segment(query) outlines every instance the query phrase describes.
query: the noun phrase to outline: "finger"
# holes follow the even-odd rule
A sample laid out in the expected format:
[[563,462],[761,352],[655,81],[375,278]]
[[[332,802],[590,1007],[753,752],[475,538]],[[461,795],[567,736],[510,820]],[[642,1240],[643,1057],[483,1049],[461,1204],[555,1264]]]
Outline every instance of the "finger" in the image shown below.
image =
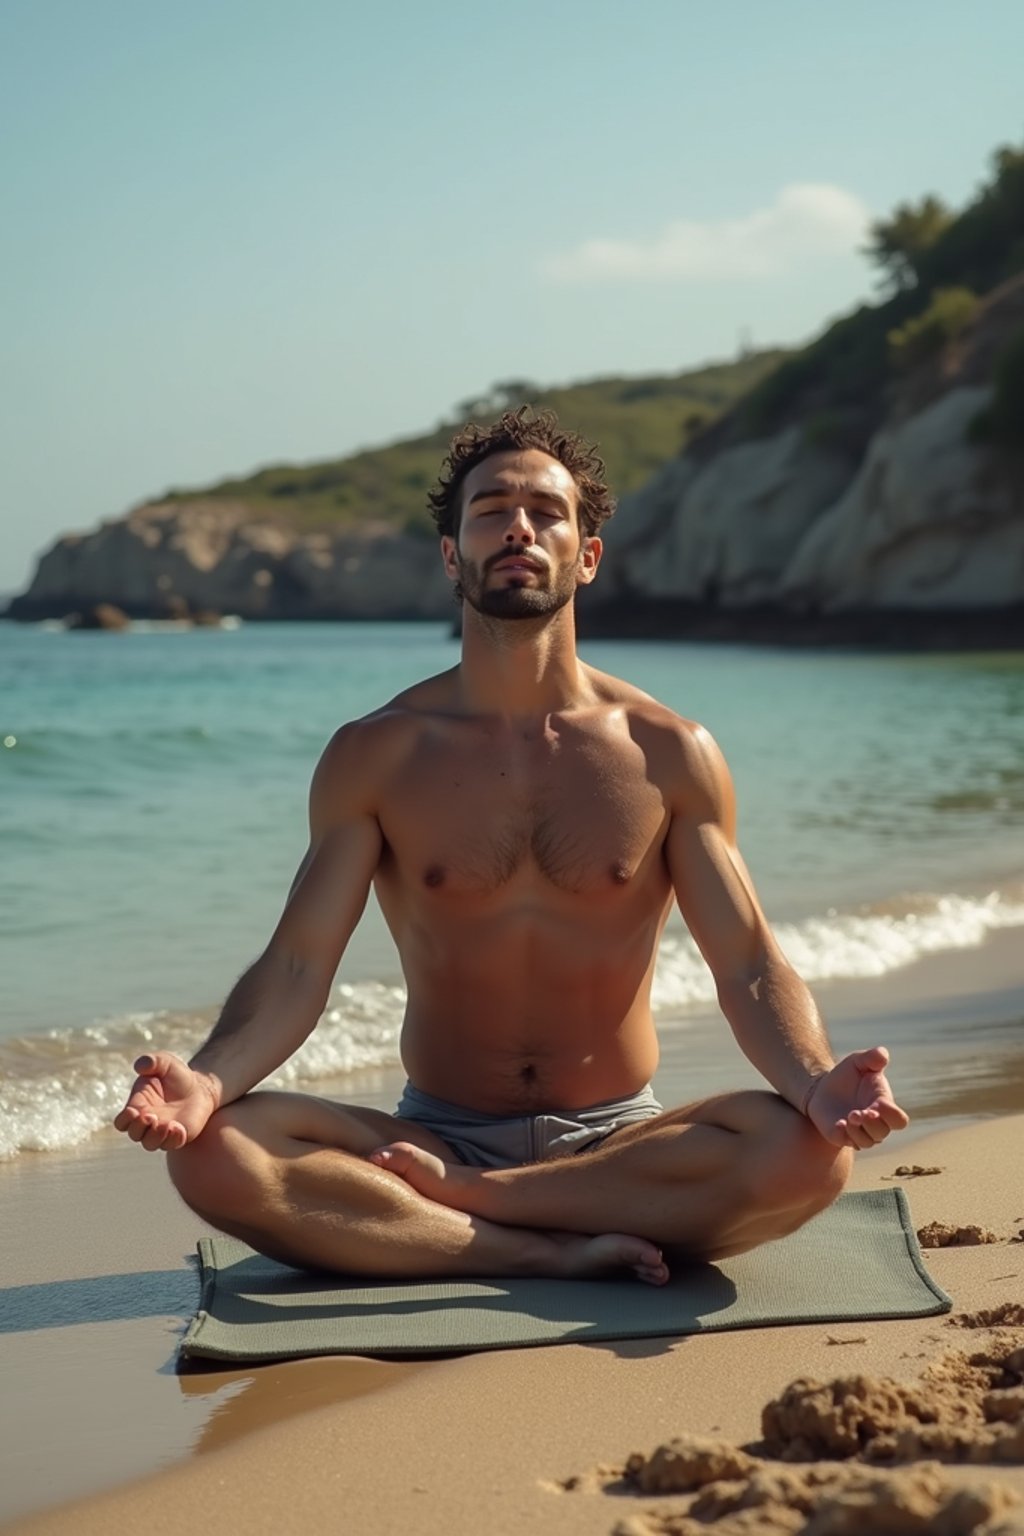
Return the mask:
[[149,1127],[142,1139],[142,1145],[146,1151],[157,1151],[162,1149],[166,1140],[168,1132],[168,1126],[156,1124]]
[[874,1144],[869,1134],[860,1123],[853,1123],[853,1114],[844,1122],[839,1122],[844,1125],[846,1139],[843,1144],[850,1146],[856,1150],[865,1150]]
[[126,1105],[115,1118],[113,1123],[115,1128],[119,1131],[127,1131],[132,1122],[139,1117],[139,1111]]
[[847,1123],[849,1128],[860,1130],[866,1130],[872,1121],[878,1118],[877,1113],[873,1108],[869,1107],[864,1109],[853,1109],[847,1117]]
[[890,1061],[890,1054],[887,1048],[883,1046],[876,1046],[852,1053],[852,1057],[860,1071],[882,1073]]

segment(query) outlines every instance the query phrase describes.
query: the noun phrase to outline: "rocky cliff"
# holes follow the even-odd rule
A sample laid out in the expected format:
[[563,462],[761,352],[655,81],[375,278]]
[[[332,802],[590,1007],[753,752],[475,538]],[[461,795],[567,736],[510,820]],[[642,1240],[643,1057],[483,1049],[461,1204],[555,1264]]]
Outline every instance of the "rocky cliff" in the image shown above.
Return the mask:
[[108,602],[138,618],[215,610],[253,620],[292,619],[440,619],[453,615],[453,599],[434,541],[372,525],[360,529],[300,534],[278,525],[254,521],[246,505],[197,499],[144,505],[123,518],[104,523],[96,533],[64,535],[42,558],[30,589],[11,604],[11,616],[21,619],[57,617]]
[[[1024,327],[1023,276],[992,293],[956,340],[891,386],[886,400],[872,403],[873,430],[865,444],[834,446],[805,419],[787,420],[769,435],[744,441],[717,430],[662,468],[646,486],[626,497],[606,532],[606,557],[599,580],[580,604],[584,631],[731,635],[748,638],[914,638],[927,615],[943,616],[935,637],[960,641],[974,633],[987,643],[1024,642],[1024,472],[1019,458],[981,445],[973,426],[990,399],[993,362],[1001,342]],[[136,616],[214,610],[253,619],[447,619],[455,612],[434,539],[380,524],[306,534],[255,518],[248,504],[210,497],[148,504],[90,534],[65,535],[43,556],[29,590],[11,604],[11,616],[27,619],[59,616],[109,602]]]
[[999,342],[1024,324],[1024,278],[993,293],[957,341],[893,389],[880,424],[857,462],[818,443],[805,425],[795,421],[769,437],[727,445],[704,457],[696,450],[665,467],[648,485],[624,500],[608,532],[604,587],[587,607],[587,628],[725,634],[804,632],[887,638],[899,632],[888,620],[900,615],[908,631],[925,635],[924,617],[942,614],[946,631],[979,630],[987,642],[1024,639],[1024,475],[1020,461],[979,444],[974,425],[991,399],[991,360]]

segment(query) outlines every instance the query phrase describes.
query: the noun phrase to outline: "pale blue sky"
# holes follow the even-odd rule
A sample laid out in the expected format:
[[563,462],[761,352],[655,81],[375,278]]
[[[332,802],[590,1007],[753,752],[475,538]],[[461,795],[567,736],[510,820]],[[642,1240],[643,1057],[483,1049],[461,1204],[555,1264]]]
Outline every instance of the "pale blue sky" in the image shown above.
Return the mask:
[[873,290],[872,274],[857,252],[867,219],[931,190],[960,205],[985,173],[992,148],[1024,138],[1024,4],[1010,0],[861,0],[850,6],[806,0],[592,0],[344,4],[344,0],[3,0],[0,4],[0,174],[3,190],[3,451],[0,460],[0,591],[24,584],[37,554],[60,532],[87,527],[173,485],[196,485],[273,462],[323,458],[427,428],[498,378],[529,377],[549,384],[609,373],[668,371],[734,352],[742,330],[758,344],[799,342]]

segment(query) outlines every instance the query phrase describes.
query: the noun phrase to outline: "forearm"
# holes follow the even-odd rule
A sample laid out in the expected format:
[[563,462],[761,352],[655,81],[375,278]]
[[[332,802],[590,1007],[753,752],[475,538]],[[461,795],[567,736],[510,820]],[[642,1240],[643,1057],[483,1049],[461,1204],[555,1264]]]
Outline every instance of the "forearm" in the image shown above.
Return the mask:
[[309,1036],[326,1004],[331,978],[269,948],[241,977],[229,995],[211,1035],[188,1064],[212,1080],[220,1106],[236,1100],[281,1066]]
[[781,956],[766,955],[756,974],[746,979],[719,984],[719,1002],[742,1051],[769,1083],[794,1107],[803,1113],[813,1081],[834,1066],[834,1057],[820,1013],[806,984]]

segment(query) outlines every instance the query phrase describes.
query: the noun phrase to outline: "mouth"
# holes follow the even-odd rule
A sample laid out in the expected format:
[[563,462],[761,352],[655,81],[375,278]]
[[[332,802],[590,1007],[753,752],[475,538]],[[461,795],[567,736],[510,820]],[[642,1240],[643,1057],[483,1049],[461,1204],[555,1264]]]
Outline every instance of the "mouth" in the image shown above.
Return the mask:
[[523,557],[508,557],[495,563],[491,569],[515,572],[532,572],[536,573],[542,571],[542,566]]

